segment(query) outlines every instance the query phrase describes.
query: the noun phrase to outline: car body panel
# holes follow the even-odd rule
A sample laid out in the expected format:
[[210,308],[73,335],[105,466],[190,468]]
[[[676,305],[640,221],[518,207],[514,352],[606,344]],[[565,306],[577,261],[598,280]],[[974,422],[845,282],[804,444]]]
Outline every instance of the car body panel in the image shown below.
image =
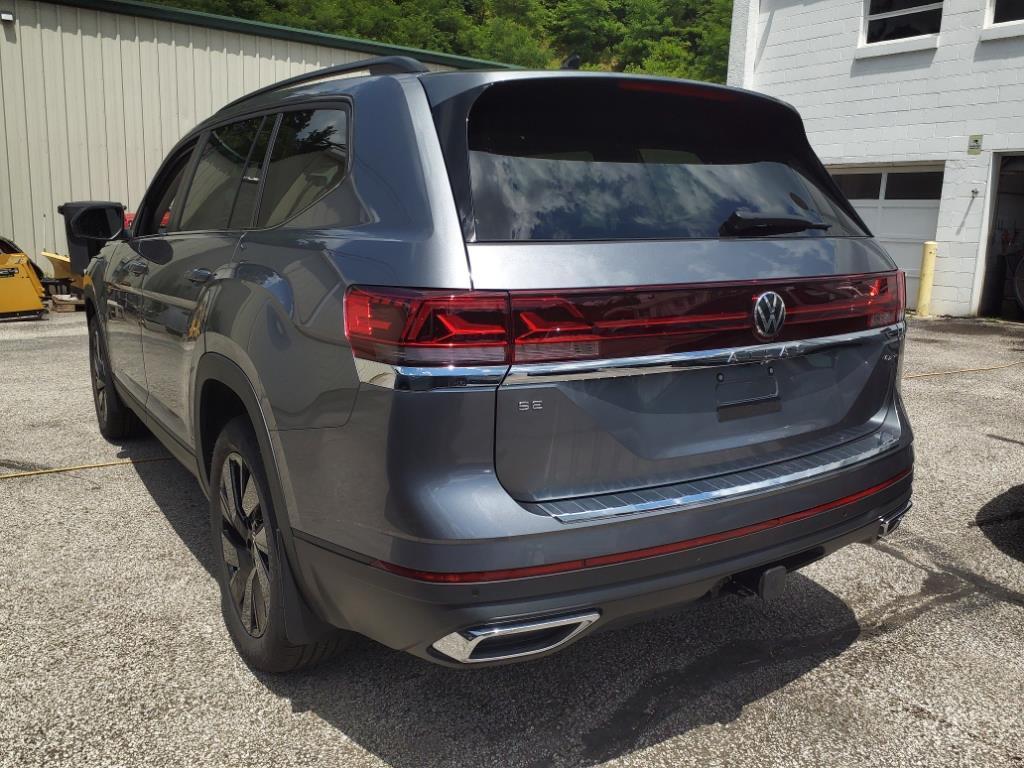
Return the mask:
[[197,311],[207,283],[195,278],[195,271],[204,270],[212,274],[232,261],[241,236],[233,233],[217,234],[196,233],[148,237],[133,241],[129,244],[148,265],[142,288],[142,311],[140,317],[142,348],[147,377],[148,409],[183,443],[192,445],[192,384],[198,359],[203,349],[200,338],[201,314]]
[[[115,377],[145,406],[148,398],[140,326],[143,304],[142,286],[148,265],[127,244],[118,242],[105,247],[103,267],[92,271],[94,283],[102,282],[104,289],[103,304],[97,304],[104,318],[108,352]],[[95,278],[102,274],[102,281]]]

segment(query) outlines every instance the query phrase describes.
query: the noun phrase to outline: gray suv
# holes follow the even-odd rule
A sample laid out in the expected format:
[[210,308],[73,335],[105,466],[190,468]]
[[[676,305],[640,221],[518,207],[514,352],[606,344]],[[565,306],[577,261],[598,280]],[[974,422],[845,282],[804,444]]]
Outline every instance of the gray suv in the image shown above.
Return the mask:
[[482,665],[540,657],[590,633],[726,590],[768,596],[778,593],[786,574],[853,542],[872,542],[892,530],[911,505],[912,435],[900,397],[905,280],[814,155],[794,109],[762,95],[708,84],[606,73],[501,71],[431,73],[412,59],[387,58],[334,67],[284,81],[233,102],[185,136],[160,167],[128,231],[119,204],[87,202],[62,205],[73,258],[88,265],[87,301],[93,390],[101,433],[119,441],[145,426],[194,473],[210,500],[210,529],[227,628],[247,663],[280,672],[320,660],[354,632],[443,665]]

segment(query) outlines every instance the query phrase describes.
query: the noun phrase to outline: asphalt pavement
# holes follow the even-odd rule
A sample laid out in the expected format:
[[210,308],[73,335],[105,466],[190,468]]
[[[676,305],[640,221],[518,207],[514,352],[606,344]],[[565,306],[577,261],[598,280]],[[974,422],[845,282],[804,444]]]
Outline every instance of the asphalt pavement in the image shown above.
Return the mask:
[[[995,366],[1024,359],[1024,326],[982,321],[912,321],[902,387],[916,436],[915,507],[898,533],[878,547],[855,545],[790,577],[783,595],[771,602],[729,597],[634,626],[585,638],[561,654],[527,664],[480,670],[448,670],[357,638],[342,656],[307,672],[279,678],[252,672],[239,659],[223,627],[207,543],[205,501],[195,481],[152,438],[111,446],[97,432],[89,387],[84,315],[0,324],[0,766],[49,766],[497,766],[1022,766],[1024,761],[1024,365],[980,372],[920,377],[924,373]],[[114,463],[110,466],[40,474],[42,470]]]

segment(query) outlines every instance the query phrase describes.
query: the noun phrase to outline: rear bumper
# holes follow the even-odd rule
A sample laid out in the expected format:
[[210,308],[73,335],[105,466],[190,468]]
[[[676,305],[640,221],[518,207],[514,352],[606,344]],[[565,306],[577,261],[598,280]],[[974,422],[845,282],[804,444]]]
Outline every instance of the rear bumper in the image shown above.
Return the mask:
[[[791,571],[854,542],[871,542],[892,530],[909,507],[912,483],[912,448],[908,445],[885,457],[805,487],[710,507],[718,520],[764,519],[766,504],[787,521],[766,529],[672,552],[609,565],[598,565],[546,575],[469,583],[433,583],[383,570],[365,557],[300,534],[295,539],[298,570],[310,602],[327,621],[438,663],[455,666],[459,663],[431,646],[456,631],[548,617],[598,614],[573,640],[592,632],[677,606],[717,592],[736,578],[780,565]],[[882,484],[882,489],[851,501],[804,517],[793,514]],[[463,571],[459,542],[449,544],[448,571]],[[606,527],[605,553],[615,551],[620,524]],[[664,543],[675,527],[665,515],[661,525]],[[624,524],[630,527],[650,525],[652,521],[641,517]],[[494,543],[496,550],[518,545],[514,540]],[[523,657],[537,658],[545,651]],[[696,515],[694,510],[678,516]]]

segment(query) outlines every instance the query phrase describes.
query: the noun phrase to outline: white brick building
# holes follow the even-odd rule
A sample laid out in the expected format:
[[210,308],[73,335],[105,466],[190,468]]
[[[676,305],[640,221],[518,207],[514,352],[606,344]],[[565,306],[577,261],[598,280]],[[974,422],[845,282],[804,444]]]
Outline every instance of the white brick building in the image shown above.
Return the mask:
[[[908,273],[911,298],[915,298],[922,240],[935,239],[939,245],[932,311],[957,315],[998,314],[1004,308],[1004,262],[1012,269],[1024,244],[1024,0],[735,0],[728,83],[767,93],[793,104],[802,114],[811,143],[874,231]],[[981,152],[968,147],[975,136],[981,136]]]

